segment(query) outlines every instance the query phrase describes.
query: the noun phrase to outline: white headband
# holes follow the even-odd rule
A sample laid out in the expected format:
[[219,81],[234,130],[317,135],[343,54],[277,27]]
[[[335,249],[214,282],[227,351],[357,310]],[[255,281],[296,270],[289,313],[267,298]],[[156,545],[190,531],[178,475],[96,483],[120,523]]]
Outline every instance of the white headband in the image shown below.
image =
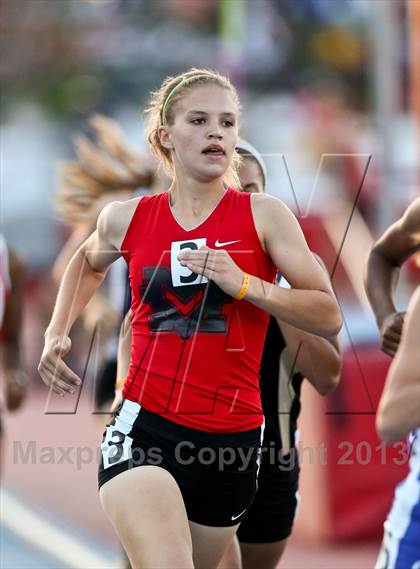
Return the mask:
[[264,186],[267,181],[267,168],[265,163],[261,155],[256,148],[247,141],[243,139],[239,138],[236,145],[236,150],[240,150],[247,154],[251,155],[256,160],[260,167],[262,171],[264,180]]

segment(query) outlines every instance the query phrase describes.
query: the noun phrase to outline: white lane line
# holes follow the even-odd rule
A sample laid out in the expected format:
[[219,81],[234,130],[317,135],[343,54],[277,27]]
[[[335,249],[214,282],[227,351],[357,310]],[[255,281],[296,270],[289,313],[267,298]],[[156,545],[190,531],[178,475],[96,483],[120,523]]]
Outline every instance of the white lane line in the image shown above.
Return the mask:
[[0,522],[12,532],[21,538],[60,562],[62,567],[70,567],[74,569],[110,569],[115,567],[115,560],[102,555],[84,544],[44,518],[3,489],[0,496]]

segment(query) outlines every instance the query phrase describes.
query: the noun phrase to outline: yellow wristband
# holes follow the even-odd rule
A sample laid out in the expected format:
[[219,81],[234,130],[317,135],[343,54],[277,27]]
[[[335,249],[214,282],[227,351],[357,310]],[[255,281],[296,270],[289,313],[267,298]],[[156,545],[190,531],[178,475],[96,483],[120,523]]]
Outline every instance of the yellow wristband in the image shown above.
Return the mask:
[[249,274],[244,272],[242,284],[241,288],[235,297],[235,299],[240,300],[242,300],[245,296],[248,290],[250,283],[250,276]]
[[126,378],[119,378],[121,379],[117,379],[115,385],[115,389],[117,390],[124,385],[125,379]]

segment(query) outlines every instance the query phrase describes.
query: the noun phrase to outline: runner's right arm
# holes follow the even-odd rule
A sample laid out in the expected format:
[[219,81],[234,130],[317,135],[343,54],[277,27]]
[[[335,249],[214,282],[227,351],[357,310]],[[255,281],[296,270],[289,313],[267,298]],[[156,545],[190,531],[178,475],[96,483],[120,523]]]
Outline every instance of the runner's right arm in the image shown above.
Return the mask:
[[52,390],[61,395],[74,392],[74,386],[80,384],[80,378],[63,362],[62,357],[69,352],[71,345],[69,333],[74,322],[91,298],[103,279],[110,264],[121,256],[120,248],[130,221],[139,200],[139,198],[126,202],[114,202],[105,207],[98,218],[97,229],[81,246],[72,258],[64,274],[51,321],[45,334],[45,344],[38,370],[43,380]]

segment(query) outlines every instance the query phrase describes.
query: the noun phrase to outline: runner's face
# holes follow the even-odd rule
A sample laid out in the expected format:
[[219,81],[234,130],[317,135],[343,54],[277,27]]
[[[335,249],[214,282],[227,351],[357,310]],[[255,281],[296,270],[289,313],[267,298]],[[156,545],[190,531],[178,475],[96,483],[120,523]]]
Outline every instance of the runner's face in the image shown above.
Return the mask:
[[244,157],[238,173],[241,185],[241,191],[252,193],[264,193],[264,187],[263,180],[259,166],[254,158],[250,158]]
[[172,152],[175,169],[177,173],[183,172],[202,182],[209,182],[222,177],[230,164],[237,140],[237,106],[233,96],[228,90],[216,85],[205,85],[194,88],[189,92],[176,104],[174,125],[168,127],[169,139],[172,144]]

